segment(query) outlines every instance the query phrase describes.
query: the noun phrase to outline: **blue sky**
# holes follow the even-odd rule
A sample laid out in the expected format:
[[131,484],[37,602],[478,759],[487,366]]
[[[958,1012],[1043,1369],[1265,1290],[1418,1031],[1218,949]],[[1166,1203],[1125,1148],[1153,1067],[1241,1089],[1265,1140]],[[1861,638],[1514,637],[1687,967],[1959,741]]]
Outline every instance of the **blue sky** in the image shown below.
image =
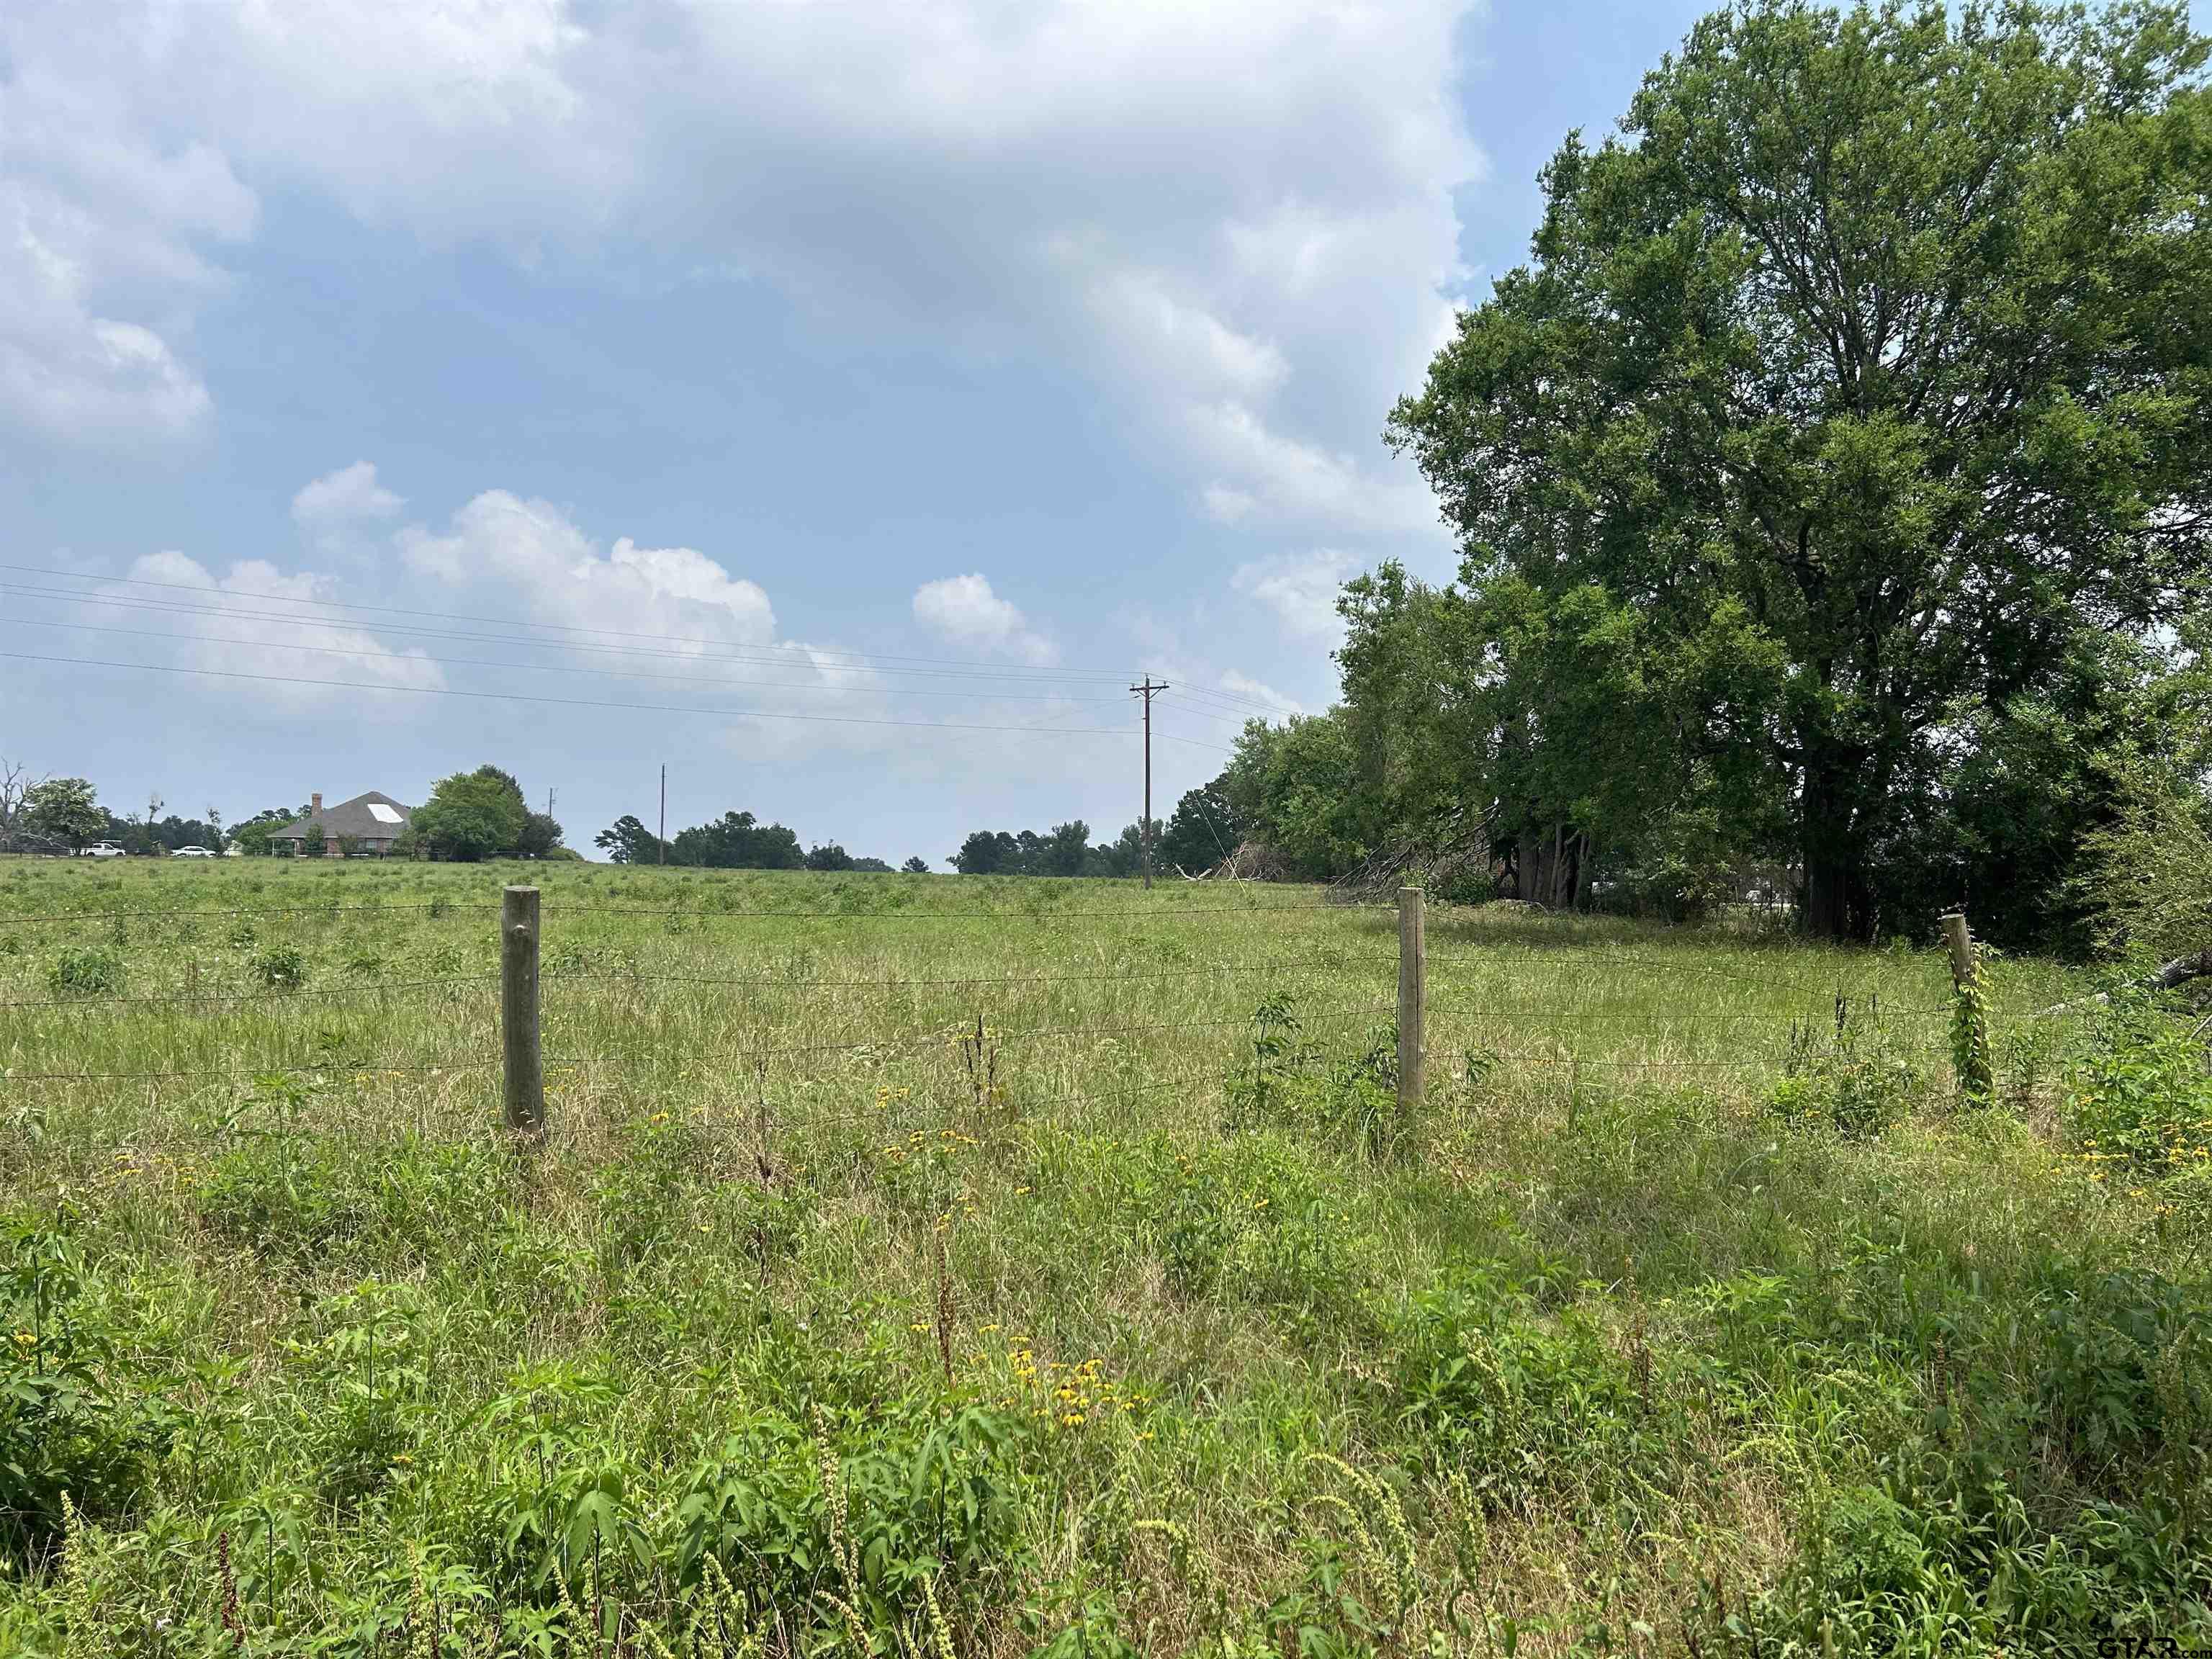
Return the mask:
[[1138,812],[1133,676],[1162,674],[1155,802],[1210,777],[1245,713],[1327,705],[1334,584],[1387,556],[1441,577],[1452,560],[1425,488],[1379,441],[1382,422],[1465,301],[1522,256],[1540,204],[1534,173],[1571,125],[1601,131],[1701,8],[1656,3],[1462,5],[726,6],[691,12],[574,3],[386,8],[33,3],[0,14],[0,756],[95,780],[109,804],[226,813],[374,788],[419,801],[435,776],[492,759],[556,805],[576,846],[626,810],[651,819],[659,765],[669,763],[671,827],[741,806],[862,854],[942,860],[965,830],[1086,817],[1103,839]]

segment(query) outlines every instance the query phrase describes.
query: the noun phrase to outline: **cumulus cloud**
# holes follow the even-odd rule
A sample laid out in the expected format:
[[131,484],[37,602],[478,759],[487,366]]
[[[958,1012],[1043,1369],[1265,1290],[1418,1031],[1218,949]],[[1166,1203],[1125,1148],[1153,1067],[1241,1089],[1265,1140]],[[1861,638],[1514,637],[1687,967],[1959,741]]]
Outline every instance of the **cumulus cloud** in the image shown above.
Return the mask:
[[[1419,373],[1461,280],[1452,191],[1483,171],[1454,97],[1455,28],[1472,0],[1225,0],[1212,5],[605,8],[553,0],[423,5],[171,9],[151,1],[118,8],[14,7],[0,18],[0,59],[22,68],[0,113],[11,132],[0,173],[38,208],[38,254],[14,238],[14,266],[61,260],[36,290],[66,326],[35,331],[37,361],[8,365],[13,405],[36,403],[52,422],[112,422],[124,412],[67,404],[138,401],[143,421],[177,428],[205,418],[206,391],[176,343],[213,274],[196,249],[252,233],[255,185],[320,195],[366,222],[431,240],[503,245],[519,260],[767,283],[836,327],[928,332],[956,349],[1045,357],[1089,375],[1214,515],[1320,535],[1433,529],[1425,490],[1372,435],[1389,400]],[[106,295],[167,264],[167,320]],[[100,319],[148,330],[126,349],[97,353]]]
[[9,296],[0,310],[0,422],[53,440],[100,445],[189,437],[202,429],[213,404],[201,374],[179,349],[197,307],[228,281],[202,250],[247,239],[257,225],[258,201],[221,150],[196,134],[167,134],[145,118],[125,88],[129,76],[109,76],[109,47],[96,46],[88,60],[42,52],[27,39],[50,21],[75,32],[76,20],[27,18],[15,8],[0,27],[0,290]]
[[[288,712],[326,710],[352,697],[332,680],[371,688],[440,689],[447,683],[440,665],[422,649],[393,645],[371,630],[303,604],[326,599],[329,583],[313,572],[285,573],[264,560],[237,561],[220,574],[180,550],[169,550],[139,557],[128,567],[128,582],[104,582],[93,590],[96,598],[70,612],[97,632],[119,631],[143,659],[217,675],[272,676],[294,684],[235,690],[228,701],[248,701]],[[349,706],[367,718],[411,718],[421,711],[406,700],[353,699]],[[163,591],[158,616],[141,609],[149,591],[137,583],[159,584]],[[174,641],[172,644],[149,647],[148,639]]]
[[445,586],[497,587],[533,622],[562,629],[661,635],[660,647],[680,654],[705,655],[717,646],[769,644],[775,639],[775,620],[768,595],[756,582],[732,575],[718,562],[691,548],[642,549],[624,537],[605,553],[566,514],[551,503],[491,489],[458,509],[443,534],[411,524],[398,533],[395,543],[406,567]]
[[1055,661],[1057,653],[1050,641],[1031,629],[1018,607],[995,594],[988,580],[976,573],[927,581],[916,590],[911,605],[916,621],[944,639],[963,647],[1006,655],[1025,663],[1043,665]]
[[379,483],[375,465],[363,459],[314,479],[296,492],[291,502],[291,517],[302,532],[326,549],[336,550],[362,532],[398,515],[405,504],[403,496]]
[[1335,609],[1340,588],[1361,567],[1358,561],[1337,550],[1320,549],[1301,555],[1277,556],[1240,565],[1231,580],[1233,587],[1267,607],[1291,635],[1310,638],[1331,638],[1340,632],[1342,622]]
[[1217,683],[1219,689],[1242,699],[1267,705],[1267,714],[1272,718],[1285,713],[1307,713],[1302,702],[1265,683],[1233,669],[1220,673]]

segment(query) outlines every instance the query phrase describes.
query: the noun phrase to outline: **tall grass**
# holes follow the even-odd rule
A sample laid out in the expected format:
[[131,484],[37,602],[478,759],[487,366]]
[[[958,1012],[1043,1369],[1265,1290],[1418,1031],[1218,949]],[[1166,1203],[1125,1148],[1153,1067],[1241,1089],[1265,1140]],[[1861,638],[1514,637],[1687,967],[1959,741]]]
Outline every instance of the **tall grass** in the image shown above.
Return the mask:
[[[2189,1158],[2116,1172],[2080,1129],[2078,1036],[2033,1016],[2069,989],[2045,963],[1993,964],[1996,1104],[1962,1106],[1951,1073],[1948,972],[1939,952],[1816,950],[1764,930],[1674,931],[1474,910],[1431,915],[1430,1098],[1408,1122],[1395,1102],[1393,919],[1298,890],[972,879],[264,862],[212,867],[0,866],[0,1195],[11,1304],[0,1416],[0,1652],[70,1654],[1249,1653],[2090,1652],[2119,1637],[2209,1634],[2206,1213]],[[495,915],[501,878],[541,884],[550,1137],[532,1157],[499,1131]]]

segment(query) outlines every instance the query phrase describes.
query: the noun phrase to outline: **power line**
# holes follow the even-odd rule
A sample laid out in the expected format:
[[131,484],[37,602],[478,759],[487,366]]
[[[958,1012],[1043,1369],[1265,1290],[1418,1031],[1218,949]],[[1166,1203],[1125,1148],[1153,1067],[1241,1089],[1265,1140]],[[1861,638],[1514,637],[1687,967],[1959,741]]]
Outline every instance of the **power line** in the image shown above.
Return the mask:
[[[632,638],[668,643],[718,646],[726,643],[709,637],[570,625],[502,617],[382,605],[352,601],[306,598],[261,590],[213,589],[197,584],[93,574],[0,562],[0,569],[46,577],[180,591],[208,598],[235,597],[318,608],[485,623],[493,625],[604,638]],[[976,659],[939,659],[896,653],[876,653],[808,647],[811,655],[850,658],[859,662],[903,662],[951,666],[999,667]],[[1122,673],[1113,670],[1068,668],[1032,671],[1039,674],[1119,679]],[[89,592],[80,596],[107,602],[124,602],[117,596]]]
[[[477,666],[704,685],[784,690],[867,696],[933,696],[981,701],[986,694],[970,690],[860,686],[653,673],[642,671],[483,659],[430,656],[427,654],[154,630],[35,618],[0,617],[0,624],[83,631],[186,643],[224,643],[253,647],[450,667]],[[1119,705],[1119,697],[1068,697],[1022,693],[1019,699],[1045,705]]]
[[[217,605],[186,606],[97,591],[0,586],[2,591],[66,603],[106,605],[295,624],[345,625],[343,619],[309,614],[267,613],[238,610],[226,603],[236,598],[323,610],[345,611],[553,632],[590,639],[635,639],[708,647],[735,661],[781,662],[781,655],[761,656],[711,638],[525,621],[513,618],[295,597],[257,590],[212,589],[200,585],[133,578],[94,576],[0,562],[0,568],[41,576],[182,592]],[[1029,683],[1107,684],[1122,678],[1111,671],[1072,668],[1012,668],[977,659],[957,659],[801,647],[809,659],[845,659],[821,665],[836,672],[998,679]],[[387,631],[544,648],[595,649],[696,660],[698,652],[581,645],[573,640],[532,639],[527,636],[444,632],[386,625]],[[1186,687],[1191,694],[1233,709],[1250,709],[1288,717],[1299,710],[1218,688]],[[927,665],[913,668],[878,666],[887,662]]]
[[[723,660],[788,666],[795,651],[811,659],[810,648],[796,647],[778,652],[727,647],[705,652],[658,649],[650,647],[594,644],[579,641],[548,640],[387,623],[379,625],[389,633],[420,637],[492,643],[528,649],[582,652],[684,661]],[[361,625],[350,619],[246,611],[228,606],[189,605],[167,600],[32,588],[0,583],[0,592],[70,604],[112,606],[171,614],[216,617],[232,621],[267,622],[289,626],[314,625],[333,628]],[[891,674],[945,679],[995,680],[1025,684],[1116,684],[1120,678],[980,665],[973,669],[875,667],[866,664],[821,664],[826,672]],[[196,589],[210,599],[223,596]]]
[[[858,716],[811,714],[769,710],[626,702],[512,692],[385,684],[103,659],[90,659],[0,651],[0,659],[80,667],[100,667],[362,691],[433,696],[627,711],[699,714],[724,719],[760,719],[914,729],[1060,735],[1139,736],[1136,731],[1121,728],[1024,726],[983,723],[915,721]],[[1228,747],[1175,734],[1163,734],[1170,740],[1224,753],[1235,752]]]

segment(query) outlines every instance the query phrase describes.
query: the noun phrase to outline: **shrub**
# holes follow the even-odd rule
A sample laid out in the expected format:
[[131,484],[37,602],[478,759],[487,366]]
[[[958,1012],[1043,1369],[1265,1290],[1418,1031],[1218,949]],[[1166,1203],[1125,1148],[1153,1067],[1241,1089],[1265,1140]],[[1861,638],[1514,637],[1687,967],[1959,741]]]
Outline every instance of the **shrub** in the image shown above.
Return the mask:
[[14,1220],[0,1232],[6,1337],[0,1344],[0,1559],[24,1565],[44,1553],[63,1526],[64,1494],[82,1513],[99,1518],[124,1510],[166,1450],[175,1425],[159,1391],[132,1374],[106,1312],[92,1297],[82,1261],[68,1237],[36,1221]]
[[2077,1048],[2069,1066],[2063,1117],[2069,1138],[2100,1180],[2107,1164],[2123,1165],[2139,1174],[2166,1174],[2212,1159],[2212,1076],[2207,1076],[2203,1051],[2182,1024],[2141,994],[2122,994],[2099,1012]]
[[262,951],[253,959],[252,968],[256,975],[264,986],[278,989],[297,989],[306,983],[308,975],[307,961],[300,949],[291,945],[276,945]]
[[1794,1122],[1821,1121],[1845,1139],[1873,1138],[1901,1116],[1928,1089],[1925,1075],[1899,1052],[1881,1020],[1879,1005],[1870,1002],[1860,1014],[1839,996],[1832,1031],[1823,1037],[1814,1027],[1793,1026],[1784,1077],[1769,1097],[1769,1108],[1775,1115]]
[[1223,1079],[1227,1126],[1232,1132],[1270,1123],[1350,1139],[1372,1156],[1387,1155],[1401,1138],[1397,1087],[1396,1030],[1385,1025],[1369,1031],[1356,1054],[1334,1060],[1321,1045],[1301,1040],[1301,1024],[1291,999],[1279,994],[1263,1001],[1255,1012],[1248,1053],[1226,1066]]
[[94,947],[67,950],[55,960],[48,973],[48,982],[55,995],[70,997],[112,996],[122,993],[126,975],[122,957],[112,951]]

